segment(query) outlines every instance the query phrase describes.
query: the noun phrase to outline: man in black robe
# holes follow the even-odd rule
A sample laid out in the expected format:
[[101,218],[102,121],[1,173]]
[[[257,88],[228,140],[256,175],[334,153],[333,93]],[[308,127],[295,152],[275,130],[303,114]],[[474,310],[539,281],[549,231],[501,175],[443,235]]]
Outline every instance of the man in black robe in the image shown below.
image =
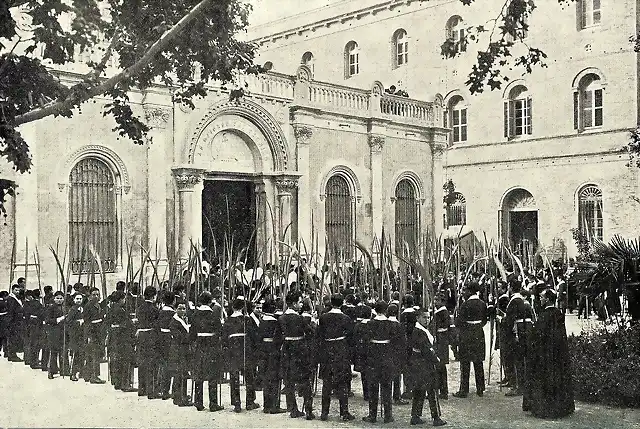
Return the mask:
[[556,294],[553,290],[547,289],[541,295],[541,301],[543,309],[533,329],[530,339],[530,352],[528,356],[526,368],[527,381],[525,385],[523,400],[523,410],[532,412],[535,417],[544,418],[559,418],[567,416],[573,413],[575,409],[573,393],[571,364],[569,355],[564,315],[561,310],[555,307]]

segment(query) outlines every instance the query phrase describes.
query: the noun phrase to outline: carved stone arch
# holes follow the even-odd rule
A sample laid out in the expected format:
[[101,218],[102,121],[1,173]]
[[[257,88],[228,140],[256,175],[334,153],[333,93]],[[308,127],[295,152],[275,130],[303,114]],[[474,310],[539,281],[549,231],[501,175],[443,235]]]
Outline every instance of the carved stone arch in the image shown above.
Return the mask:
[[353,200],[360,202],[362,198],[361,190],[361,186],[356,174],[352,169],[344,165],[338,165],[330,169],[323,177],[321,181],[320,196],[321,201],[324,201],[326,194],[326,190],[327,184],[330,178],[335,175],[338,175],[345,179],[349,187],[350,193]]
[[287,171],[289,157],[286,140],[282,130],[273,116],[261,106],[254,102],[246,99],[232,101],[226,101],[213,105],[198,123],[189,143],[187,160],[191,165],[194,161],[195,150],[202,134],[213,121],[220,116],[224,115],[237,116],[246,119],[256,126],[265,137],[269,146],[273,160],[273,170],[277,172]]
[[500,203],[500,210],[507,211],[530,210],[537,210],[537,203],[533,195],[526,189],[522,187],[512,187],[504,193]]
[[408,180],[412,185],[414,189],[416,197],[422,205],[426,200],[423,181],[420,178],[418,174],[410,170],[406,170],[408,171],[403,171],[397,174],[393,180],[389,195],[391,195],[390,201],[395,204],[396,198],[396,190],[399,183],[403,180]]
[[57,181],[58,189],[62,192],[68,187],[70,174],[75,165],[80,161],[87,158],[95,158],[99,159],[107,164],[113,173],[118,193],[122,191],[127,195],[131,188],[130,180],[128,170],[123,160],[115,151],[108,147],[100,145],[86,145],[77,149],[63,159],[63,163],[58,167]]
[[466,101],[468,98],[465,93],[459,89],[454,89],[456,90],[449,91],[445,96],[443,99],[443,106],[447,109],[451,101],[455,98],[461,98]]
[[373,95],[380,95],[384,94],[384,85],[379,81],[374,81],[372,85],[372,90],[371,90]]
[[529,87],[524,79],[514,79],[516,80],[512,80],[509,84],[505,86],[505,88],[503,92],[503,98],[504,100],[508,100],[510,98],[510,94],[513,89],[519,86],[521,86],[525,87],[528,91]]
[[305,64],[301,64],[298,68],[296,74],[298,80],[300,81],[304,81],[308,82],[313,80],[313,72],[309,66]]
[[579,91],[581,81],[588,75],[595,75],[599,77],[599,84],[603,87],[605,87],[607,83],[605,76],[600,69],[593,67],[588,67],[579,72],[575,77],[572,83],[572,87],[573,91]]
[[444,105],[444,97],[439,93],[437,93],[434,98],[434,103],[436,107],[443,107]]

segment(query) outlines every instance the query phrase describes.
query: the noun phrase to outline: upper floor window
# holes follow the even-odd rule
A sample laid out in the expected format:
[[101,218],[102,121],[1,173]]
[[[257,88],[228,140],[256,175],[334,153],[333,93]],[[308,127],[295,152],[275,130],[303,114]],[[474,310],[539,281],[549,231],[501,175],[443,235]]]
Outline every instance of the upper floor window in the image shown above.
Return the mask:
[[408,62],[408,37],[406,31],[402,29],[400,29],[395,32],[393,36],[394,56],[394,67],[398,67],[403,65]]
[[532,134],[532,100],[525,85],[517,85],[510,90],[508,94],[508,99],[504,101],[504,137],[511,138]]
[[464,195],[458,192],[455,192],[452,197],[452,201],[448,204],[446,208],[446,227],[459,226],[466,225],[466,201]]
[[600,76],[594,73],[589,73],[581,78],[578,84],[578,88],[574,92],[574,128],[580,131],[592,128],[603,126],[603,88]]
[[313,54],[308,51],[303,54],[303,55],[301,59],[301,64],[305,65],[309,67],[313,73],[315,72],[314,67],[315,63]]
[[359,48],[357,43],[351,40],[345,47],[345,77],[348,78],[355,75],[359,74]]
[[467,141],[468,133],[468,123],[467,106],[465,100],[460,96],[455,96],[450,99],[444,118],[445,122],[445,127],[450,127],[452,130],[451,139],[452,143],[459,143]]
[[579,24],[582,29],[592,26],[599,25],[601,22],[601,0],[577,0],[577,10],[579,18]]
[[463,20],[459,15],[455,15],[448,20],[446,30],[447,32],[446,37],[451,40],[456,44],[458,48],[458,52],[466,52],[466,48],[465,29],[463,26]]

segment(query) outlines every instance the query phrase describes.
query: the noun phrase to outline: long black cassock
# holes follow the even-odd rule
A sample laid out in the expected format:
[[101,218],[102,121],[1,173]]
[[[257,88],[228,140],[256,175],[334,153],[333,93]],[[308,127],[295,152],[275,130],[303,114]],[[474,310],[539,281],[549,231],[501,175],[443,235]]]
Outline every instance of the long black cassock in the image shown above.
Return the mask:
[[560,309],[553,307],[547,307],[540,314],[531,334],[530,352],[527,357],[527,379],[523,399],[523,410],[531,411],[534,416],[542,418],[559,418],[569,415],[574,412],[575,408],[573,393],[571,365],[569,354],[564,315]]

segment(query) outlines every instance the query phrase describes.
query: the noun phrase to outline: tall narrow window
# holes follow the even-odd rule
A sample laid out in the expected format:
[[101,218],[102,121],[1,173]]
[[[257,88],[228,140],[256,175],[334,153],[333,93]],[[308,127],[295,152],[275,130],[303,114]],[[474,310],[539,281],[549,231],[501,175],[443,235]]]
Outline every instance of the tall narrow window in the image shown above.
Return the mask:
[[346,258],[351,258],[353,251],[353,215],[352,196],[347,182],[345,178],[339,175],[334,175],[328,181],[326,187],[325,214],[325,225],[328,242],[328,248],[330,252],[339,252]]
[[406,31],[402,29],[395,31],[393,36],[394,56],[394,67],[399,67],[403,65],[408,63],[408,37]]
[[449,103],[449,115],[450,117],[448,122],[452,130],[451,139],[453,143],[457,143],[466,142],[468,137],[467,133],[468,129],[467,108],[465,101],[461,96],[453,96]]
[[414,185],[408,179],[403,179],[398,183],[395,193],[395,230],[396,252],[401,255],[404,254],[405,242],[408,246],[411,253],[414,251],[419,234],[419,206]]
[[577,9],[579,17],[580,24],[580,28],[584,29],[591,26],[599,25],[601,22],[601,0],[579,0],[577,3]]
[[580,79],[577,90],[574,94],[574,127],[580,131],[588,129],[602,126],[604,117],[603,104],[603,91],[602,82],[599,76],[591,72]]
[[314,57],[312,53],[308,51],[303,54],[301,61],[301,64],[308,66],[311,70],[313,74],[315,71],[314,67],[315,65]]
[[77,273],[88,270],[91,259],[89,249],[92,245],[100,258],[104,271],[109,272],[115,272],[117,261],[118,236],[116,202],[116,189],[113,171],[105,162],[97,158],[84,158],[76,164],[70,174],[69,209],[69,231],[70,259],[73,273]]
[[355,75],[359,74],[359,48],[357,42],[351,41],[346,45],[345,50],[345,77],[348,78]]
[[504,100],[504,135],[508,138],[512,138],[532,134],[532,100],[526,87],[522,85],[519,85],[510,90],[508,100]]
[[456,192],[453,196],[452,201],[447,205],[446,212],[447,224],[449,227],[454,226],[461,226],[466,224],[466,202],[464,196],[460,193]]
[[463,20],[460,16],[456,15],[450,18],[447,23],[446,29],[447,35],[446,33],[447,39],[451,40],[458,45],[458,52],[466,52],[466,48],[465,29],[463,26]]
[[580,231],[591,241],[598,240],[603,240],[603,217],[602,194],[601,190],[597,186],[591,185],[587,185],[580,190],[578,200],[578,222]]

